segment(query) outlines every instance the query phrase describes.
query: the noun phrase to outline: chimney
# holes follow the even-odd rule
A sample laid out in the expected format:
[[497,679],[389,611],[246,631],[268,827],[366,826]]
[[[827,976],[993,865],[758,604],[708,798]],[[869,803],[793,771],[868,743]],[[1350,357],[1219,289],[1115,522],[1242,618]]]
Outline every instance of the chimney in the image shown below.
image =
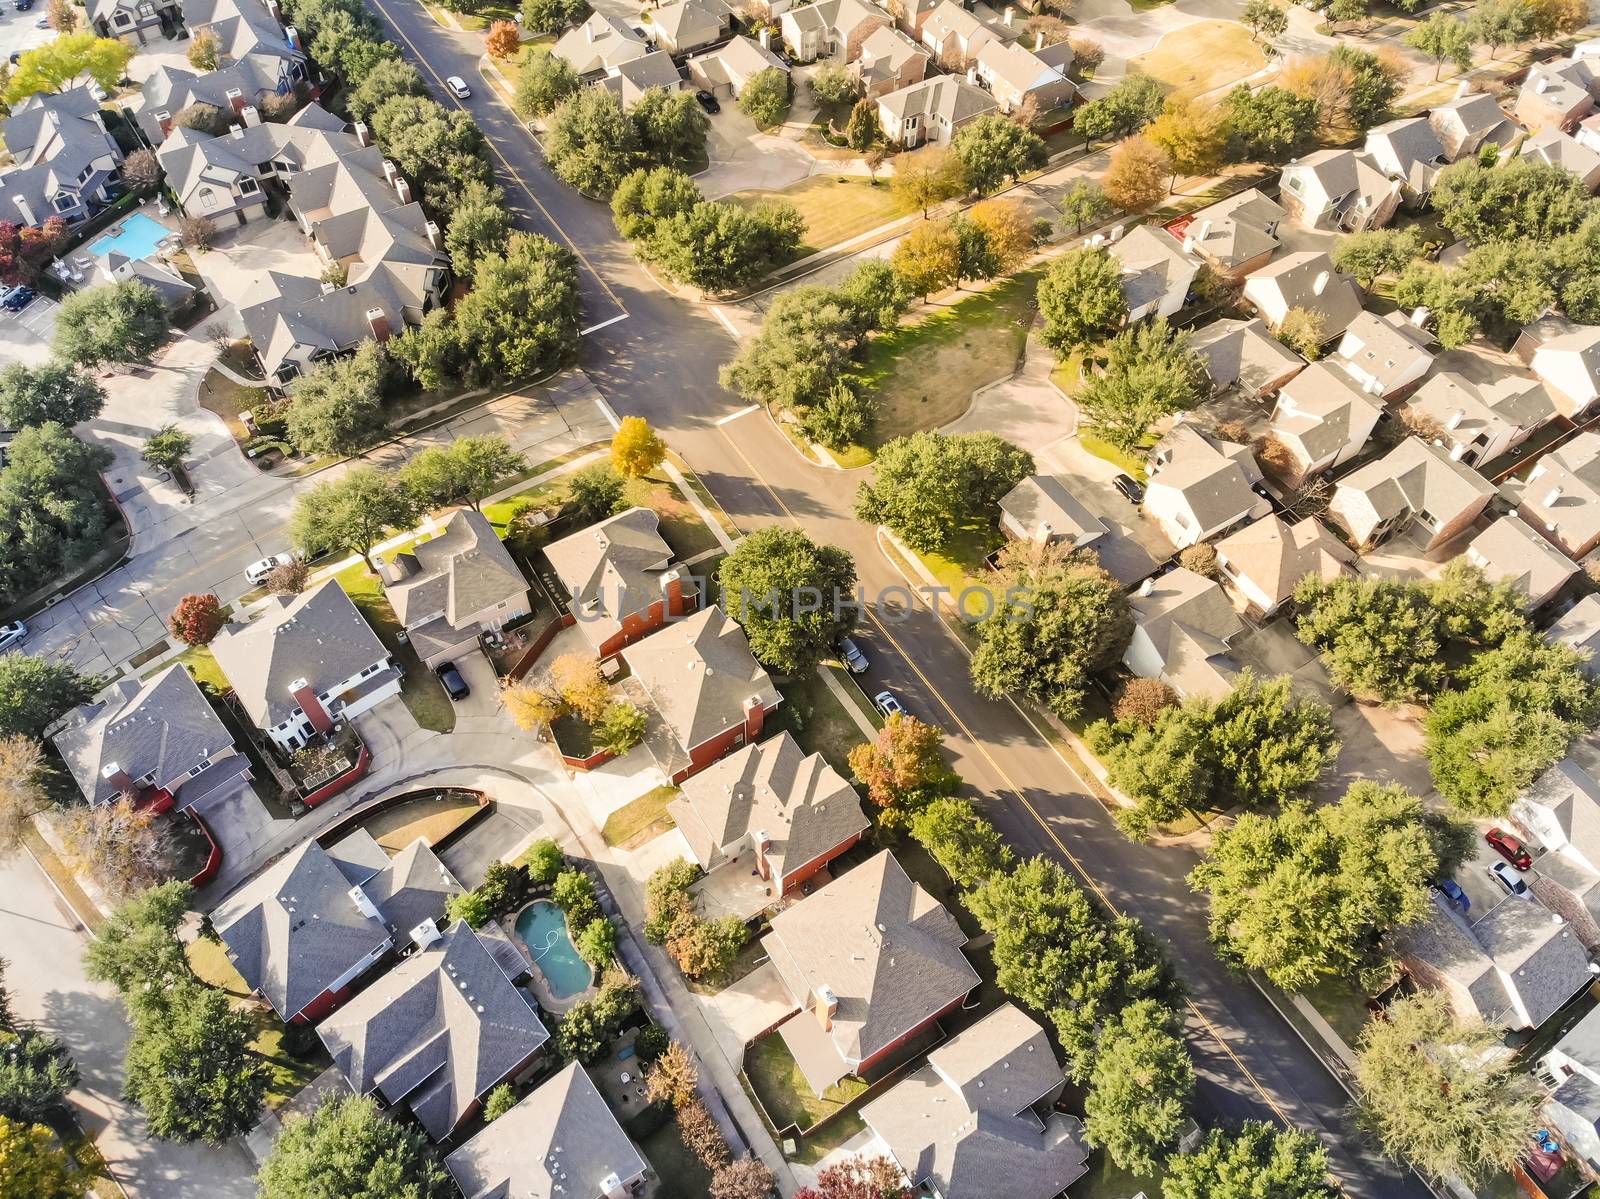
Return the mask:
[[751,835],[752,842],[755,850],[756,865],[761,878],[767,881],[771,881],[771,872],[769,863],[766,855],[771,846],[771,837],[765,830],[754,830]]
[[1040,521],[1037,526],[1035,532],[1034,540],[1039,543],[1049,543],[1053,534],[1053,528],[1049,521]]
[[274,21],[281,23],[282,19],[281,9],[278,0],[267,0],[267,8]]
[[584,29],[586,40],[591,43],[595,40],[595,29],[592,20],[586,21],[583,27]]
[[11,197],[22,219],[22,224],[26,226],[33,226],[39,224],[26,197],[21,194]]
[[822,1028],[826,1031],[831,1031],[834,1017],[837,1015],[839,1004],[838,998],[829,986],[825,984],[820,984],[815,988],[817,1018]]
[[120,794],[131,794],[136,790],[134,782],[122,767],[117,762],[111,762],[102,768],[101,775],[102,779]]
[[442,938],[436,920],[427,919],[411,929],[409,935],[418,950],[425,950]]
[[337,289],[334,283],[325,280],[320,282],[320,293],[323,295],[331,294]]
[[1470,81],[1466,79],[1462,79],[1457,86],[1455,94],[1455,99],[1460,99],[1466,97],[1470,91]]
[[381,344],[385,342],[390,338],[392,331],[388,317],[382,308],[376,307],[366,311],[366,318],[374,339]]
[[1008,6],[1005,10],[1003,16],[1004,24],[1009,28],[1013,27],[1016,13],[1016,6]]
[[1313,284],[1313,294],[1320,297],[1325,291],[1331,275],[1325,270],[1318,273]]
[[763,728],[765,711],[761,700],[759,696],[751,696],[743,702],[744,720],[744,735],[746,743],[754,743],[759,737]]
[[1430,315],[1430,310],[1425,306],[1419,306],[1413,309],[1408,318],[1411,324],[1418,329],[1423,329]]
[[426,222],[426,232],[430,244],[434,249],[438,250],[443,248],[442,236],[438,225],[431,220]]
[[364,147],[372,145],[372,138],[370,130],[365,122],[356,122],[353,127],[353,131],[360,145]]
[[372,919],[383,919],[379,911],[360,885],[352,885],[348,893],[356,908],[362,915]]
[[1146,578],[1139,584],[1138,594],[1142,597],[1148,597],[1152,595],[1156,581],[1152,578]]
[[1557,486],[1549,490],[1544,497],[1541,505],[1548,508],[1552,507],[1562,498],[1563,492],[1561,487]]
[[232,126],[229,131],[229,137],[234,140],[242,139],[245,134],[245,130],[243,126]]
[[246,127],[252,127],[261,124],[261,117],[258,108],[253,105],[246,105],[240,112]]
[[1453,411],[1446,423],[1446,429],[1452,431],[1458,428],[1464,419],[1464,410],[1459,408]]
[[394,186],[397,197],[401,205],[408,205],[411,201],[411,192],[409,183],[404,177],[397,177],[394,181]]
[[157,121],[162,134],[163,140],[171,134],[172,126],[171,114],[164,110],[156,111],[153,115]]
[[235,114],[240,116],[247,105],[242,90],[237,88],[227,90],[226,96],[229,104]]
[[1550,85],[1550,81],[1547,76],[1541,75],[1536,82],[1536,94],[1544,94],[1548,89]]
[[325,733],[332,728],[333,722],[319,700],[316,692],[305,678],[299,678],[290,683],[289,689],[293,697],[311,724],[314,730]]
[[300,38],[298,30],[293,26],[288,26],[285,30],[285,34],[288,44],[293,48],[297,50],[301,50]]
[[770,50],[772,41],[772,32],[770,26],[765,26],[760,30],[759,37],[760,44],[763,49]]
[[1045,48],[1044,41],[1043,31],[1041,30],[1036,32],[1035,41],[1035,52],[1041,51]]
[[660,584],[663,596],[664,613],[670,618],[684,615],[686,610],[683,589],[683,575],[681,570],[675,568],[663,574]]
[[392,187],[398,175],[398,171],[395,165],[392,161],[385,159],[382,164],[385,181]]

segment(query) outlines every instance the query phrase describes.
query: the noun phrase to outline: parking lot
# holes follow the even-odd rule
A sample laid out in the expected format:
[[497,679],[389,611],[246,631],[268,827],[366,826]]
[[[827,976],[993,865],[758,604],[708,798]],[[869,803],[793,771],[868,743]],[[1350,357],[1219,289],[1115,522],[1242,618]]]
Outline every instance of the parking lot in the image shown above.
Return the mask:
[[0,310],[0,364],[20,363],[30,365],[40,365],[49,358],[49,346],[54,334],[56,312],[59,305],[54,301],[40,295],[19,313]]

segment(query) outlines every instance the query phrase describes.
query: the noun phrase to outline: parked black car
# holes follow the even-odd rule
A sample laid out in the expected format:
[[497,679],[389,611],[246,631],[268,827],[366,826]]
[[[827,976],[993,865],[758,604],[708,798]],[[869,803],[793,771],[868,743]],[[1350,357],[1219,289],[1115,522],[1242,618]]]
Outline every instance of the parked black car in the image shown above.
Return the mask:
[[470,688],[454,663],[446,662],[436,667],[435,671],[446,691],[452,701],[459,701],[470,695]]
[[1131,503],[1137,504],[1142,501],[1144,494],[1144,488],[1130,476],[1123,474],[1119,474],[1112,479],[1112,486],[1125,498]]
[[698,90],[695,94],[696,100],[705,112],[709,114],[715,114],[720,112],[720,103],[710,91],[704,90]]
[[0,308],[6,311],[15,312],[21,311],[36,298],[36,292],[31,288],[24,286],[16,286],[5,291],[0,297]]

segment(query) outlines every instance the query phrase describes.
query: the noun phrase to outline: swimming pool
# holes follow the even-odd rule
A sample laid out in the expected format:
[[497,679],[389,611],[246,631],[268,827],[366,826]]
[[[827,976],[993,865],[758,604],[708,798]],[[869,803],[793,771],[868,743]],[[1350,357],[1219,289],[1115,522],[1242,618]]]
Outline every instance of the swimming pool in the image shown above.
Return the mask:
[[119,225],[90,244],[90,252],[97,256],[104,257],[115,251],[134,259],[147,259],[153,256],[162,241],[173,235],[173,231],[142,213],[133,213]]
[[563,1000],[579,993],[590,985],[593,975],[592,967],[579,956],[570,939],[564,914],[551,900],[536,900],[519,914],[515,924],[515,932],[528,948],[540,973],[544,976],[554,997]]

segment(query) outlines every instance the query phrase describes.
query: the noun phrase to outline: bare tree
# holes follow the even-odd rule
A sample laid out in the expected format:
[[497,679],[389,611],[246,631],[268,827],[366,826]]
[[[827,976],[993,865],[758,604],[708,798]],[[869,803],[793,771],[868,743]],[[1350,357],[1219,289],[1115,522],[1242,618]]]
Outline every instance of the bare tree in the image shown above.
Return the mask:
[[124,796],[110,803],[73,809],[57,826],[69,864],[95,879],[114,902],[170,879],[171,841],[164,825],[159,825],[150,809],[137,809],[132,799]]
[[44,785],[47,769],[42,745],[39,741],[21,734],[13,734],[0,738],[0,850],[9,850],[17,844],[34,816],[50,807]]

